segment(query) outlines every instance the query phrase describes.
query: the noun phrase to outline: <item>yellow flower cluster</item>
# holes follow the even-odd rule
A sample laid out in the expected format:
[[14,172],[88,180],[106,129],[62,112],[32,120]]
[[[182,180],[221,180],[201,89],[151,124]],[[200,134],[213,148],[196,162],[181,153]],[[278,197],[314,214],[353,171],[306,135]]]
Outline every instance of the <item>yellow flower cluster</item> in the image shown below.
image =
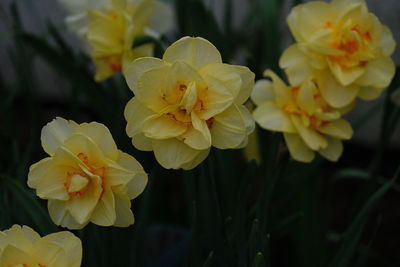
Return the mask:
[[96,66],[96,70],[95,81],[102,81],[121,71],[125,61],[146,56],[151,56],[153,52],[153,44],[145,44],[133,48],[135,37],[146,35],[156,36],[167,31],[171,25],[172,19],[172,12],[168,5],[161,2],[153,0],[102,0],[98,1],[86,0],[59,0],[70,13],[66,20],[70,27],[78,33],[88,44],[91,57]]
[[395,65],[390,57],[396,45],[389,29],[381,24],[373,14],[369,13],[364,0],[334,0],[329,3],[316,1],[296,6],[288,16],[289,27],[297,43],[288,48],[281,56],[280,65],[285,71],[291,85],[287,86],[275,75],[267,71],[266,76],[272,77],[272,83],[265,80],[258,81],[253,92],[252,99],[258,106],[254,113],[254,117],[260,126],[268,130],[283,132],[287,144],[292,157],[298,161],[309,162],[313,160],[316,151],[331,161],[337,161],[343,150],[341,140],[346,140],[352,137],[351,125],[340,117],[355,105],[355,99],[359,97],[365,100],[371,100],[378,97],[391,81],[395,72]]
[[37,190],[37,194],[40,198],[48,200],[48,209],[51,217],[55,224],[72,229],[80,229],[90,222],[103,226],[116,226],[125,227],[134,223],[130,200],[136,198],[144,189],[147,183],[147,175],[140,164],[131,156],[117,149],[109,130],[103,125],[95,122],[78,124],[73,121],[68,121],[58,117],[43,128],[41,138],[43,148],[50,157],[46,158],[31,166],[28,176],[28,185]]
[[126,129],[128,136],[132,137],[133,145],[140,150],[149,151],[154,151],[156,159],[163,167],[177,169],[191,169],[195,167],[205,159],[209,153],[211,146],[221,149],[234,148],[242,148],[247,144],[248,136],[254,129],[254,122],[249,111],[243,104],[248,98],[253,87],[254,79],[254,74],[246,67],[223,64],[218,50],[207,40],[200,38],[184,37],[173,44],[166,50],[162,60],[150,57],[138,59],[127,65],[124,72],[128,85],[135,95],[125,108],[125,117],[128,123]]
[[80,267],[82,259],[82,246],[81,241],[70,232],[60,232],[51,234],[41,238],[37,233],[27,226],[22,226],[14,225],[11,229],[1,232],[0,233],[0,267]]

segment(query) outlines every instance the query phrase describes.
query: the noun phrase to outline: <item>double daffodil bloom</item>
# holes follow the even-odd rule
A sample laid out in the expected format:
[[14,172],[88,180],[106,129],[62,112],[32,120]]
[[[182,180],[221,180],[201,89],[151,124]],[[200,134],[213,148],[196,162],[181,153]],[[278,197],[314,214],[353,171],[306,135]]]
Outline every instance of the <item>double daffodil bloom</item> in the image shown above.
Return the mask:
[[82,259],[82,245],[80,239],[76,237],[70,232],[61,232],[55,233],[42,237],[29,227],[14,225],[11,229],[1,232],[0,233],[0,267],[80,267]]
[[141,57],[147,56],[151,56],[153,52],[153,46],[150,44],[141,45],[134,48],[134,38],[145,35],[151,35],[156,37],[170,29],[172,21],[172,12],[169,6],[161,2],[150,0],[102,0],[98,1],[88,0],[81,1],[71,0],[60,0],[61,2],[71,14],[66,19],[67,24],[81,36],[87,43],[89,52],[96,66],[96,70],[95,81],[102,81],[110,77],[122,69],[124,60],[130,60]]
[[223,64],[220,53],[211,43],[204,39],[184,37],[173,44],[166,50],[162,60],[150,57],[138,59],[126,65],[124,72],[128,85],[135,95],[128,103],[125,109],[125,117],[127,121],[126,129],[128,136],[132,137],[133,144],[137,149],[147,151],[154,151],[156,159],[164,168],[183,169],[192,169],[205,159],[209,153],[211,146],[221,149],[236,148],[241,148],[245,146],[249,135],[254,129],[254,122],[248,110],[243,104],[249,98],[254,82],[254,74],[246,67]]
[[378,97],[391,81],[395,72],[395,65],[391,57],[395,48],[395,42],[391,32],[387,27],[382,25],[376,16],[368,12],[365,0],[334,0],[329,3],[314,1],[296,6],[291,12],[287,20],[291,31],[297,43],[287,49],[283,54],[280,61],[280,66],[285,69],[292,84],[299,84],[310,76],[321,77],[321,94],[332,107],[341,108],[350,104],[357,96],[367,101]]
[[319,83],[317,79],[310,79],[297,86],[287,86],[277,75],[270,71],[265,71],[265,76],[272,78],[272,82],[266,79],[257,81],[252,94],[251,98],[257,106],[253,114],[255,120],[262,128],[273,131],[282,132],[290,153],[295,160],[303,162],[311,162],[315,156],[315,152],[317,152],[330,161],[337,161],[343,151],[342,140],[346,140],[351,138],[353,131],[349,123],[340,117],[347,110],[342,110],[332,109],[321,96]]
[[28,185],[36,190],[37,194],[40,198],[48,200],[48,209],[51,217],[55,224],[72,229],[80,229],[90,222],[103,226],[113,226],[126,227],[134,223],[134,219],[130,201],[142,193],[147,183],[147,175],[140,164],[131,156],[117,149],[109,130],[103,125],[95,122],[78,124],[61,118],[56,118],[42,129],[41,141],[44,149],[50,156],[31,166],[28,176]]

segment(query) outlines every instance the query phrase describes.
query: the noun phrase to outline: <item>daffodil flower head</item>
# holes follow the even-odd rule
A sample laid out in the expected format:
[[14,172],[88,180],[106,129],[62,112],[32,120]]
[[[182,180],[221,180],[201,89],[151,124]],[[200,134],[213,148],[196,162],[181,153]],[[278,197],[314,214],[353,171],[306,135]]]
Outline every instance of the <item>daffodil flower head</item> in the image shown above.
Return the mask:
[[220,53],[211,43],[202,38],[184,37],[173,44],[166,50],[162,59],[148,57],[135,60],[131,63],[126,65],[124,72],[128,85],[135,95],[129,102],[125,109],[125,117],[127,121],[126,130],[136,148],[146,151],[154,151],[156,159],[164,168],[183,169],[192,169],[205,159],[209,153],[211,146],[221,149],[236,148],[241,148],[245,146],[249,135],[254,129],[254,122],[249,112],[243,104],[248,98],[253,87],[254,75],[249,69],[245,67],[223,64]]
[[296,6],[291,12],[287,20],[291,31],[297,43],[287,49],[283,54],[280,61],[280,66],[285,69],[291,83],[296,84],[301,82],[309,76],[323,75],[324,79],[321,88],[321,94],[332,107],[340,108],[349,105],[357,96],[367,101],[378,97],[391,81],[395,72],[395,65],[391,57],[395,48],[395,42],[391,32],[386,26],[382,25],[376,16],[369,12],[365,0],[334,0],[329,3],[318,1],[314,1]]
[[265,76],[269,77],[273,80],[258,80],[250,97],[257,106],[253,114],[255,120],[262,128],[273,131],[282,132],[290,153],[294,159],[303,162],[311,162],[315,156],[315,152],[319,153],[324,157],[332,161],[337,161],[343,152],[342,140],[347,140],[351,138],[353,131],[349,123],[340,117],[348,108],[341,110],[331,108],[321,95],[319,88],[319,84],[317,79],[310,79],[297,86],[288,86],[274,73],[269,70],[265,72]]
[[103,226],[113,226],[126,227],[134,223],[134,218],[131,209],[131,200],[137,197],[144,189],[147,183],[147,175],[140,164],[131,156],[117,149],[114,141],[109,131],[104,125],[95,122],[78,124],[61,118],[56,118],[42,129],[41,139],[44,150],[50,156],[31,166],[28,176],[28,185],[36,190],[37,194],[40,198],[48,200],[48,209],[51,217],[55,224],[72,229],[81,229],[90,222]]
[[90,0],[60,0],[61,4],[68,10],[70,14],[66,19],[67,24],[80,35],[83,40],[87,43],[89,52],[96,67],[95,81],[102,81],[107,79],[122,70],[124,61],[146,56],[151,56],[153,52],[153,45],[146,44],[134,47],[134,38],[145,35],[150,35],[158,38],[163,33],[170,29],[172,22],[172,11],[170,7],[162,2],[151,0],[102,0],[98,1]]
[[82,245],[80,239],[76,237],[71,233],[67,231],[55,233],[42,237],[28,226],[23,226],[15,225],[10,229],[0,232],[0,267],[80,267],[82,259]]

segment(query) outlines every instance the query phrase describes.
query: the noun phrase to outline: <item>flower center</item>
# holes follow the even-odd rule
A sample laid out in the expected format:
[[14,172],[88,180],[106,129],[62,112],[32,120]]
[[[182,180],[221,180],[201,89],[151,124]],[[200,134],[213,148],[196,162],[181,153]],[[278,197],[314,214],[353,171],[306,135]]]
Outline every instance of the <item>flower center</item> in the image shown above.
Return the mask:
[[[291,87],[291,100],[288,104],[283,105],[282,110],[288,114],[301,116],[303,121],[306,126],[312,129],[317,129],[321,126],[324,126],[330,123],[329,121],[322,120],[313,114],[310,114],[299,105],[298,100],[298,93],[301,87]],[[323,112],[329,112],[329,107],[323,99],[320,93],[316,93],[313,97],[316,104],[319,110]]]

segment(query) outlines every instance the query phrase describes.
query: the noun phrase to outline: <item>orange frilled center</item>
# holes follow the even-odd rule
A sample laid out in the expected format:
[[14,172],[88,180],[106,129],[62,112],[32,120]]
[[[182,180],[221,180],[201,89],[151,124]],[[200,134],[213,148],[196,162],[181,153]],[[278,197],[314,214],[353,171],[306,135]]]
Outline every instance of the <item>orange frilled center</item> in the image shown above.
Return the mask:
[[[326,120],[322,120],[313,114],[310,114],[299,105],[298,100],[298,93],[301,87],[291,87],[291,101],[282,107],[283,111],[291,115],[295,115],[300,116],[308,127],[312,129],[318,129],[319,127],[328,125],[330,122]],[[320,93],[316,93],[313,97],[316,104],[319,109],[324,112],[328,112],[330,108],[329,107],[322,97]]]
[[[187,126],[192,126],[192,120],[191,113],[194,112],[199,113],[205,110],[205,105],[207,98],[208,87],[195,85],[196,98],[189,110],[188,106],[182,103],[189,86],[194,86],[183,82],[178,82],[172,91],[172,93],[167,95],[163,93],[162,98],[163,102],[167,104],[168,108],[166,109],[169,111],[164,114],[173,119],[176,123]],[[211,118],[206,121],[209,128],[211,128],[215,118]]]
[[[71,198],[78,196],[82,196],[87,193],[91,185],[91,177],[82,171],[80,170],[71,170],[67,172],[67,176],[64,185],[68,193]],[[105,167],[95,167],[90,164],[89,157],[84,153],[80,153],[76,156],[85,164],[85,167],[89,170],[91,174],[96,175],[100,177],[102,182],[102,194],[104,193],[105,187],[105,177],[104,179],[105,171]]]
[[338,55],[333,55],[329,56],[330,60],[338,65],[343,68],[351,68],[360,66],[362,67],[367,65],[370,58],[370,45],[372,41],[372,33],[368,30],[363,30],[361,26],[357,25],[352,26],[348,23],[344,23],[343,25],[335,26],[330,22],[326,22],[325,28],[332,29],[332,32],[330,46],[335,49],[339,51]]

